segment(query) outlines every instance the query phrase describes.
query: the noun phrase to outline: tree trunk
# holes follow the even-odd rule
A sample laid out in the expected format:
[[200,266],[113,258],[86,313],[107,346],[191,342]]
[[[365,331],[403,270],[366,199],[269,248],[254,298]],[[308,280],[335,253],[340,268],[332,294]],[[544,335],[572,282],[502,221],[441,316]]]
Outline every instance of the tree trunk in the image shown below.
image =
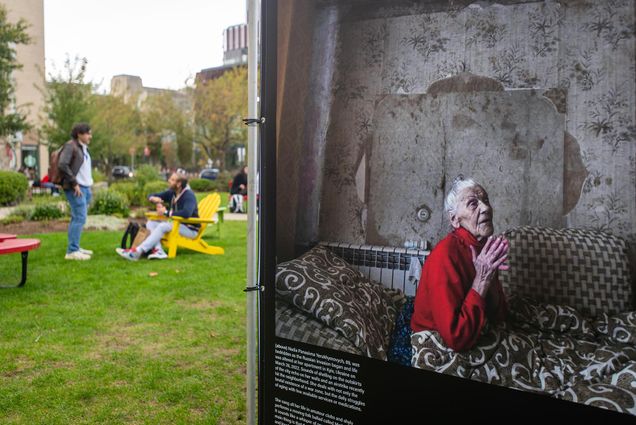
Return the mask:
[[106,167],[105,167],[107,175],[106,175],[109,188],[113,181],[112,172],[112,150],[110,144],[108,147],[108,154],[107,152],[105,163],[106,161]]

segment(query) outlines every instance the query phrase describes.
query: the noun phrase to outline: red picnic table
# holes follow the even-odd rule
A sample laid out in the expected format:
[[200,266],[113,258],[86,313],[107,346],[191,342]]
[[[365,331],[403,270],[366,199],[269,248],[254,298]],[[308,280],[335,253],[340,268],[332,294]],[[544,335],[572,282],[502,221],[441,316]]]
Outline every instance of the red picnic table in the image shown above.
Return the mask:
[[21,287],[26,283],[27,275],[28,252],[35,249],[39,248],[40,244],[40,240],[36,239],[17,239],[15,235],[0,234],[0,255],[15,253],[21,253],[22,261],[22,274],[20,283],[16,286],[0,286],[0,288],[10,288]]

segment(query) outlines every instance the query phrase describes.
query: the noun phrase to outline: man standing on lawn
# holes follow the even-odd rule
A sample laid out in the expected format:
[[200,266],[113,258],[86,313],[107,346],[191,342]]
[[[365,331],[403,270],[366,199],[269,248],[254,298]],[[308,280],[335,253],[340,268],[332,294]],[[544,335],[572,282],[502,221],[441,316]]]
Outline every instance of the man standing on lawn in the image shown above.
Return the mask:
[[[157,214],[167,217],[176,216],[187,218],[199,218],[196,198],[188,183],[186,174],[173,173],[168,180],[169,186],[168,190],[149,196],[148,200],[156,205]],[[145,227],[151,232],[141,244],[135,248],[128,249],[116,248],[116,252],[126,260],[137,261],[144,253],[148,253],[148,259],[164,259],[168,257],[161,245],[161,238],[172,230],[172,222],[168,220],[149,220]],[[179,234],[184,237],[192,239],[196,237],[200,228],[200,224],[180,224]],[[167,209],[164,203],[169,206]]]
[[71,209],[71,219],[68,229],[68,244],[65,259],[70,260],[89,260],[94,252],[80,247],[80,239],[87,217],[88,207],[92,197],[91,188],[93,184],[91,158],[87,148],[92,138],[91,127],[85,123],[79,123],[74,126],[71,133],[72,139],[65,144],[59,155],[58,166],[62,179],[62,186]]

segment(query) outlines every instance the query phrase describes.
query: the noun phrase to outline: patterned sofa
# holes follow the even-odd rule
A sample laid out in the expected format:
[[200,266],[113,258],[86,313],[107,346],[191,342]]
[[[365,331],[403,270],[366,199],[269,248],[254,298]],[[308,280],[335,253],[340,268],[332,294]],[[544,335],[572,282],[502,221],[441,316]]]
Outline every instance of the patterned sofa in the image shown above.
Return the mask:
[[276,278],[276,335],[282,337],[328,348],[383,360],[387,360],[390,346],[390,339],[394,329],[397,315],[406,300],[404,294],[400,290],[386,288],[372,281],[354,266],[335,254],[327,246],[318,245],[297,258],[277,265]]
[[437,332],[425,331],[412,334],[412,366],[517,389],[546,394],[559,398],[636,415],[636,309],[634,305],[634,275],[628,245],[622,238],[604,233],[586,230],[537,228],[524,226],[505,232],[511,243],[509,258],[511,270],[501,274],[501,280],[510,303],[510,314],[505,324],[486,327],[476,347],[465,352],[455,352],[444,345]]

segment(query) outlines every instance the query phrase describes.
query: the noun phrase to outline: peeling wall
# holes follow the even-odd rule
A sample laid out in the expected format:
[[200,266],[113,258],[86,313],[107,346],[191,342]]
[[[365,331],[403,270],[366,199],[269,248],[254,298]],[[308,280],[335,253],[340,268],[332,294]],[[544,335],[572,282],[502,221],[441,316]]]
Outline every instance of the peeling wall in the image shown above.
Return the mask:
[[[564,115],[559,113],[550,101],[533,90],[499,91],[470,91],[448,93],[437,90],[435,95],[386,95],[376,107],[373,119],[374,129],[372,140],[367,145],[369,185],[366,200],[368,215],[366,226],[366,243],[399,246],[407,239],[425,238],[430,241],[436,241],[448,234],[449,224],[443,209],[446,186],[459,174],[473,177],[487,189],[494,209],[494,224],[496,229],[505,229],[522,224],[553,227],[564,227],[563,211]],[[417,211],[423,207],[431,212],[427,221],[418,220]],[[324,237],[330,240],[338,236],[323,228]],[[333,210],[336,205],[323,205],[325,211]]]
[[[330,112],[325,138],[296,140],[324,153],[319,219],[304,222],[305,235],[318,234],[317,239],[362,243],[399,243],[419,236],[435,244],[447,230],[440,201],[458,171],[483,181],[496,207],[497,231],[522,223],[595,228],[610,231],[636,241],[636,52],[634,0],[576,1],[454,3],[452,8],[445,2],[383,2],[381,7],[370,8],[362,1],[342,8],[339,30],[322,36],[337,41],[333,65],[312,71],[311,77],[332,81]],[[425,224],[415,218],[416,209],[424,205],[430,208],[431,218]],[[287,120],[312,120],[306,116],[291,113]],[[298,191],[306,191],[316,187],[299,182]],[[313,242],[311,235],[295,243]]]

